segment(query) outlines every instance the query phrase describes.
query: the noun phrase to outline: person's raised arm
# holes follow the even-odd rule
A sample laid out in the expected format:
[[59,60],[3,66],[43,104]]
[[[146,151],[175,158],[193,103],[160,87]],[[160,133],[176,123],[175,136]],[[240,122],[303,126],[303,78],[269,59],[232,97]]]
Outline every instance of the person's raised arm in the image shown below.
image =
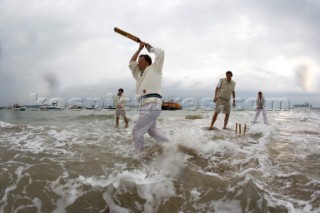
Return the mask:
[[149,52],[151,51],[149,50],[153,47],[148,43],[145,43],[145,46],[148,51]]
[[147,50],[151,53],[154,53],[155,55],[154,66],[157,67],[157,71],[162,72],[163,65],[164,61],[164,51],[162,49],[153,47],[153,46],[148,43],[145,43],[145,46]]
[[145,45],[145,44],[146,43],[141,41],[139,44],[139,48],[134,54],[131,58],[131,61],[136,61],[141,51]]

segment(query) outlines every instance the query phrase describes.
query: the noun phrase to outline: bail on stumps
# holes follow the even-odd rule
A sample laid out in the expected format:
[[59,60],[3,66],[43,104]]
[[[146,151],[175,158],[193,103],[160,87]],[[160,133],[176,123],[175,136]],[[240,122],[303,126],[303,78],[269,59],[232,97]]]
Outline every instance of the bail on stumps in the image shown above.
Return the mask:
[[[237,123],[236,124],[235,134],[240,136],[242,131],[241,130],[241,124]],[[245,136],[246,132],[246,126],[247,128],[246,123],[243,128],[243,136]]]

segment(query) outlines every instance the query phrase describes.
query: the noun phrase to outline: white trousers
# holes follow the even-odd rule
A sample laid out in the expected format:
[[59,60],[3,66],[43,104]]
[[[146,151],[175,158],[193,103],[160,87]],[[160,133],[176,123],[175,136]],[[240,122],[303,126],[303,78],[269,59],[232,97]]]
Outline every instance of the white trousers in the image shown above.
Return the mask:
[[257,109],[256,114],[254,118],[254,121],[253,121],[255,124],[260,114],[261,111],[263,115],[263,117],[264,123],[267,124],[268,124],[266,112],[266,110],[267,109],[263,108],[258,110]]
[[138,119],[135,124],[133,128],[132,133],[135,149],[137,151],[142,151],[144,148],[144,134],[148,132],[149,135],[153,138],[159,142],[167,142],[169,141],[167,137],[161,133],[159,131],[156,127],[156,121],[159,116],[160,116],[161,110],[161,104],[157,103],[149,103],[140,107],[140,113]]

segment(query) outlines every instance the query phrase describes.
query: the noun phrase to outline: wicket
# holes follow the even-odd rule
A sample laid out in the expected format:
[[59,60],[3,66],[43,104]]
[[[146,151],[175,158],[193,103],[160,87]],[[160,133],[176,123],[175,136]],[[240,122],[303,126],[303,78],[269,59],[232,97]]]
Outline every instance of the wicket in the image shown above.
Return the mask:
[[[241,135],[241,124],[236,123],[236,127],[235,132],[236,136],[237,134],[240,135]],[[246,131],[246,125],[245,123],[243,130],[243,134],[245,137]],[[239,132],[238,130],[239,127]]]

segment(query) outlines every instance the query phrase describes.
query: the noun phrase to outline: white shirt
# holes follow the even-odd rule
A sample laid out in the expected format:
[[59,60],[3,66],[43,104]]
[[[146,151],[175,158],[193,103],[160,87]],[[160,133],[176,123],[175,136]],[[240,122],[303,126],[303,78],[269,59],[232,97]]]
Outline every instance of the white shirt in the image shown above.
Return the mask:
[[130,59],[129,66],[129,67],[132,72],[133,77],[136,79],[136,94],[141,96],[144,95],[154,93],[161,95],[161,86],[162,74],[162,70],[164,59],[164,51],[158,48],[152,48],[151,47],[150,52],[155,54],[155,59],[153,63],[145,69],[143,73],[140,72],[137,61],[131,61]]
[[116,108],[123,108],[126,102],[126,98],[123,92],[120,97],[119,95],[118,97],[118,93],[114,98],[114,104]]
[[257,108],[258,107],[261,109],[265,108],[266,104],[265,98],[263,96],[260,100],[259,96],[256,101]]

